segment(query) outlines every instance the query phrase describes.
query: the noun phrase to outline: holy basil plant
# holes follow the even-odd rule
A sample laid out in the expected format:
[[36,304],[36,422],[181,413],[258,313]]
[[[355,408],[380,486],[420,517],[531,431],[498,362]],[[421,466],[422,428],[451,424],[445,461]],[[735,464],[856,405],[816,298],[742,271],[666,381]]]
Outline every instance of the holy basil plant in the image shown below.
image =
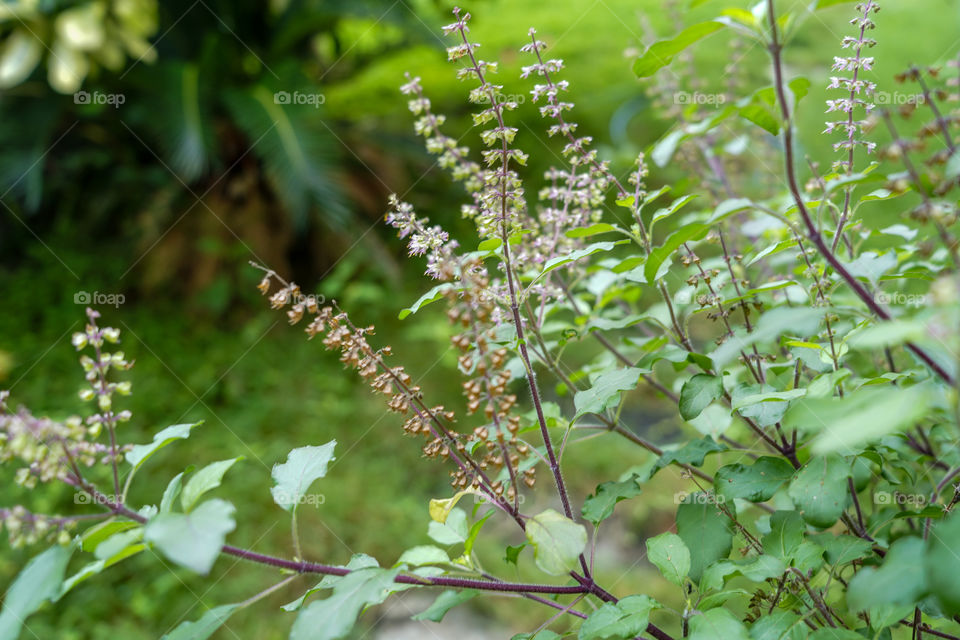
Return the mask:
[[[467,85],[482,148],[476,155],[443,127],[419,77],[409,76],[402,89],[428,149],[466,192],[461,209],[477,236],[456,239],[395,196],[386,217],[433,281],[421,298],[398,313],[407,323],[445,306],[465,395],[460,406],[440,406],[372,332],[335,304],[325,305],[265,265],[259,289],[294,324],[300,324],[383,398],[395,421],[452,480],[450,490],[424,506],[423,543],[383,560],[358,553],[343,567],[303,556],[297,513],[317,506],[316,491],[336,492],[335,443],[318,435],[277,462],[263,485],[290,522],[293,548],[271,555],[229,545],[241,515],[217,490],[243,470],[240,458],[198,462],[171,478],[163,494],[145,505],[128,500],[130,484],[163,448],[189,452],[192,423],[166,427],[145,444],[124,444],[121,427],[132,417],[113,402],[130,391],[117,329],[101,327],[96,310],[73,340],[89,383],[80,396],[94,405],[90,417],[57,421],[3,404],[1,452],[23,486],[67,483],[86,504],[65,515],[46,515],[17,505],[1,512],[14,543],[43,546],[7,591],[0,617],[0,640],[17,638],[28,615],[46,615],[70,591],[143,551],[204,575],[225,555],[264,565],[274,579],[244,601],[222,604],[168,632],[166,638],[201,639],[229,626],[231,615],[285,586],[301,588],[276,621],[294,640],[347,638],[362,613],[400,591],[421,590],[437,598],[414,619],[437,624],[449,610],[484,594],[519,596],[541,620],[514,638],[750,640],[960,638],[960,461],[957,378],[960,284],[957,231],[957,68],[880,70],[873,56],[877,1],[796,3],[783,14],[768,0],[748,10],[731,8],[648,46],[632,67],[673,126],[625,175],[578,133],[561,60],[551,59],[532,28],[522,49],[522,79],[560,152],[542,182],[522,169],[529,158],[518,143],[542,150],[541,140],[515,126],[516,97],[470,38],[468,13],[458,10],[447,27],[448,56]],[[798,114],[815,113],[810,80],[791,74],[789,42],[829,10],[853,18],[830,64],[826,132],[803,131]],[[614,567],[598,551],[605,523],[627,503],[672,506],[669,516],[649,521],[630,562]],[[569,490],[563,471],[566,450],[595,435],[620,440],[622,456],[588,496]],[[707,38],[723,40],[769,70],[766,76],[733,67],[726,78],[698,78],[689,49]],[[478,545],[501,541],[506,530],[516,532],[498,564],[478,554]],[[891,101],[879,84],[893,75],[911,101]],[[640,428],[646,415],[669,416],[656,438]]]

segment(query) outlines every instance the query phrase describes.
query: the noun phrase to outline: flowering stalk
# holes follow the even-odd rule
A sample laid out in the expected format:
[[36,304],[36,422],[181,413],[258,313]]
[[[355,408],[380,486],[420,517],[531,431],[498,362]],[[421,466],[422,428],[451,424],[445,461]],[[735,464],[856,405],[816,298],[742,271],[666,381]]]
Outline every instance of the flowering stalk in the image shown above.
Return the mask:
[[[839,128],[846,134],[845,139],[834,144],[834,150],[846,149],[846,159],[834,163],[834,170],[843,169],[848,177],[853,173],[854,153],[857,145],[864,146],[869,154],[877,147],[874,142],[858,139],[858,134],[862,134],[865,122],[856,118],[856,110],[861,107],[868,116],[876,106],[869,99],[877,89],[875,83],[860,78],[861,71],[870,71],[875,58],[863,56],[863,51],[876,45],[876,41],[866,37],[867,31],[876,28],[869,15],[879,11],[880,7],[874,0],[867,0],[857,5],[858,16],[850,21],[860,29],[858,37],[846,36],[842,41],[842,48],[854,50],[852,56],[834,58],[833,71],[850,72],[850,76],[833,76],[827,89],[845,89],[848,95],[844,98],[827,100],[828,112],[839,111],[846,114],[846,120],[827,122],[825,133],[831,133]],[[836,251],[850,212],[852,185],[845,189],[844,203],[834,236],[832,250]]]
[[[800,215],[808,236],[829,265],[848,285],[862,302],[878,317],[882,320],[888,321],[892,319],[889,311],[879,304],[863,284],[845,268],[831,248],[826,243],[813,221],[800,190],[795,170],[793,142],[792,116],[786,96],[785,85],[783,77],[782,46],[779,41],[778,28],[773,0],[767,0],[768,23],[771,31],[771,40],[769,47],[773,63],[774,79],[774,87],[784,124],[783,131],[784,142],[785,170],[789,190]],[[939,377],[951,385],[955,384],[954,377],[923,349],[912,342],[904,342],[905,346],[930,368]]]
[[[508,167],[511,157],[525,163],[525,156],[508,149],[516,130],[506,127],[502,112],[510,106],[501,102],[497,95],[498,86],[487,83],[484,69],[492,69],[492,64],[477,59],[474,53],[474,46],[467,37],[469,13],[460,18],[459,9],[454,9],[458,21],[444,28],[445,33],[456,31],[461,36],[462,44],[451,48],[451,59],[467,56],[471,64],[466,69],[475,75],[480,84],[479,90],[485,94],[491,105],[480,117],[483,122],[494,118],[497,126],[485,133],[485,140],[492,142],[500,140],[500,150],[485,152],[489,161],[498,157],[500,165],[494,184],[498,187],[494,198],[486,197],[487,207],[495,203],[499,205],[499,228],[502,245],[504,270],[506,274],[511,312],[517,334],[520,353],[552,472],[565,515],[573,520],[573,514],[568,495],[548,430],[538,387],[527,349],[511,261],[510,238],[513,219],[522,207],[522,190],[513,171]],[[581,554],[581,564],[586,572],[586,562]]]

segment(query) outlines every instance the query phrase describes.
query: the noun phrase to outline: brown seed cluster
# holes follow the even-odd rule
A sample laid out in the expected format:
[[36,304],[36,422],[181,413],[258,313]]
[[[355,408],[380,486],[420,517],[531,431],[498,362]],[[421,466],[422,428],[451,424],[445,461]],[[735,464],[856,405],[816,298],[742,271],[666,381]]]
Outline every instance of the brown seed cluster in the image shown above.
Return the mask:
[[[484,271],[467,268],[463,282],[467,285],[463,292],[447,294],[450,304],[448,319],[462,331],[451,338],[452,343],[460,352],[458,363],[460,370],[469,378],[462,384],[467,403],[467,415],[481,415],[485,422],[474,429],[467,439],[481,469],[507,469],[510,481],[508,487],[501,479],[493,483],[492,488],[498,496],[504,495],[511,500],[515,500],[517,486],[521,481],[531,488],[535,481],[535,469],[531,467],[521,471],[521,462],[532,454],[529,445],[519,439],[520,416],[510,414],[518,398],[506,390],[512,374],[506,367],[508,350],[492,343],[494,302],[487,295],[476,295],[487,290],[487,279]],[[454,487],[466,487],[468,480],[463,471],[452,472]]]
[[[356,327],[346,313],[331,305],[321,305],[316,297],[303,295],[301,290],[295,283],[286,283],[272,272],[268,272],[257,287],[262,293],[267,295],[276,282],[281,287],[268,298],[273,309],[288,307],[287,314],[290,324],[296,324],[308,316],[309,322],[305,330],[311,339],[320,334],[324,345],[328,350],[338,350],[345,366],[355,370],[374,392],[388,396],[387,405],[389,410],[407,417],[403,427],[406,434],[424,437],[423,453],[430,458],[449,458],[452,446],[464,451],[463,438],[451,430],[449,425],[455,418],[455,414],[441,406],[428,406],[423,400],[421,387],[415,385],[402,366],[388,366],[384,359],[392,354],[389,345],[375,350],[366,339],[374,333],[374,327]],[[468,481],[477,485],[478,481],[472,474]]]

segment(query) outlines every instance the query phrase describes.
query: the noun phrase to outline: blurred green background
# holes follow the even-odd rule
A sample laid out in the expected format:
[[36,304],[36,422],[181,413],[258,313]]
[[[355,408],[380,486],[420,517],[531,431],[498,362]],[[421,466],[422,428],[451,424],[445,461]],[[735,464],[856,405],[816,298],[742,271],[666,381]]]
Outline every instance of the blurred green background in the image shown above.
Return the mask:
[[[450,116],[445,131],[476,149],[464,85],[456,80],[439,34],[453,4],[432,1],[216,0],[3,0],[0,9],[0,386],[38,413],[60,417],[83,411],[76,394],[83,380],[68,338],[83,320],[82,293],[123,294],[123,305],[100,307],[105,323],[122,329],[124,350],[135,359],[132,420],[121,434],[125,442],[141,442],[169,423],[206,420],[188,442],[166,449],[139,478],[132,495],[133,505],[156,502],[168,480],[186,465],[244,455],[220,493],[237,504],[239,525],[229,542],[283,555],[289,553],[289,523],[269,497],[269,469],[293,447],[338,440],[337,459],[323,484],[326,503],[301,515],[306,556],[339,564],[361,550],[389,565],[404,548],[426,541],[427,501],[448,494],[447,469],[421,459],[418,444],[403,438],[399,423],[335,359],[266,307],[253,288],[259,276],[246,262],[256,259],[348,309],[358,324],[377,324],[378,334],[436,402],[457,408],[460,388],[445,318],[434,309],[400,322],[396,313],[427,288],[421,261],[405,259],[403,246],[381,222],[389,192],[396,192],[470,244],[475,241],[458,216],[462,197],[423,150],[398,87],[405,71],[420,76],[436,111]],[[479,0],[467,6],[484,59],[500,59],[504,93],[528,98],[517,112],[518,145],[532,155],[527,193],[534,194],[544,168],[560,160],[529,97],[530,81],[518,79],[529,26],[551,45],[550,56],[564,58],[576,120],[620,172],[675,123],[658,111],[630,69],[632,59],[650,40],[737,3],[707,2],[690,12],[686,0]],[[145,554],[106,573],[28,622],[37,638],[157,638],[181,619],[197,618],[206,607],[247,598],[276,577],[261,568],[220,561],[210,579],[196,577]],[[877,80],[885,83],[910,62],[941,63],[957,56],[957,7],[946,0],[886,1],[877,19]],[[805,154],[829,164],[833,152],[821,136],[824,90],[852,5],[841,4],[810,17],[787,56],[791,74],[807,74],[813,87],[798,112]],[[675,475],[661,474],[641,501],[624,504],[610,525],[599,565],[616,594],[642,585],[649,576],[642,565],[625,577],[622,570],[639,560],[644,537],[670,527]],[[701,91],[723,91],[731,75],[751,90],[767,84],[767,64],[761,47],[731,48],[730,36],[721,33],[700,46],[679,77]],[[596,485],[645,460],[644,454],[609,436],[580,443],[564,455],[574,493],[580,499]],[[270,608],[296,597],[309,582],[305,579],[234,618],[218,638],[284,638],[293,616]],[[681,426],[669,405],[638,390],[625,413],[632,426],[657,441]],[[475,604],[494,637],[534,628],[545,612],[486,599]],[[22,503],[37,511],[73,512],[70,491],[25,493],[11,482],[13,469],[2,469],[3,506]],[[487,525],[495,540],[481,549],[489,569],[502,575],[534,575],[528,557],[516,569],[502,562],[502,543],[518,543],[516,531]],[[409,614],[402,602],[363,619],[367,626],[388,615],[368,637],[403,637],[391,621]],[[0,585],[6,585],[32,552],[2,544]],[[698,180],[673,169],[652,172],[651,183]],[[455,621],[443,637],[466,637]],[[770,179],[760,162],[755,177],[757,186]],[[807,3],[781,2],[785,10]],[[550,501],[537,491],[529,500]]]

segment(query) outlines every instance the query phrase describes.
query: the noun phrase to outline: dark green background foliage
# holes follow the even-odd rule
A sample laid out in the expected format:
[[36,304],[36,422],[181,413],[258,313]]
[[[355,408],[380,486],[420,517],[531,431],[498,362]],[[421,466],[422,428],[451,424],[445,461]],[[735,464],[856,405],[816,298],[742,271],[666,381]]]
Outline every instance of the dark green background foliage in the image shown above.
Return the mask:
[[[270,468],[295,447],[337,440],[337,455],[323,484],[325,502],[299,510],[304,556],[342,565],[360,551],[390,566],[403,550],[427,542],[428,500],[450,495],[446,466],[428,460],[363,384],[317,342],[308,343],[256,294],[257,273],[246,262],[262,262],[349,310],[356,323],[377,325],[377,335],[437,403],[455,407],[463,401],[450,329],[438,305],[400,322],[396,315],[431,286],[382,221],[388,194],[397,192],[471,248],[477,241],[458,211],[463,194],[448,182],[412,133],[401,85],[406,71],[419,76],[449,134],[479,150],[464,84],[456,80],[438,32],[453,5],[429,0],[390,1],[160,1],[152,34],[156,59],[129,55],[116,70],[95,61],[77,89],[124,97],[123,105],[83,104],[49,86],[47,53],[29,76],[0,95],[0,388],[12,389],[12,402],[59,419],[84,410],[76,394],[83,380],[69,336],[85,322],[77,292],[123,294],[123,305],[102,307],[103,324],[121,328],[134,392],[124,403],[134,417],[122,430],[123,442],[144,442],[165,425],[204,421],[189,439],[190,464],[244,456],[218,492],[238,507],[231,544],[285,555],[289,545],[288,518],[269,497]],[[722,381],[702,373],[674,402],[633,383],[614,408],[631,429],[653,442],[689,444],[662,460],[613,436],[585,439],[563,455],[568,485],[578,500],[595,493],[582,515],[592,523],[607,519],[597,559],[598,582],[615,582],[617,595],[643,592],[682,612],[685,597],[676,585],[694,584],[713,606],[731,597],[737,617],[751,609],[739,592],[789,566],[811,570],[863,561],[870,549],[839,529],[813,534],[811,527],[831,527],[849,505],[846,480],[881,468],[888,496],[900,482],[927,488],[887,440],[859,468],[829,457],[796,473],[783,459],[764,457],[749,464],[687,425],[722,395]],[[530,83],[518,79],[529,26],[563,59],[579,126],[621,177],[679,121],[647,92],[655,82],[638,80],[630,66],[651,42],[743,2],[623,0],[478,0],[467,8],[484,57],[502,61],[497,80],[508,94],[525,94]],[[223,558],[207,578],[142,553],[30,618],[30,628],[39,638],[152,638],[218,604],[240,601],[271,584],[264,570]],[[957,55],[958,8],[947,0],[887,1],[877,19],[876,80],[887,83],[910,62],[942,65]],[[809,78],[809,91],[796,110],[799,155],[827,169],[836,156],[821,132],[830,64],[848,27],[852,4],[840,3],[810,16],[789,46],[789,75]],[[955,582],[936,565],[957,566],[949,548],[922,549],[889,539],[890,526],[875,523],[890,552],[850,581],[848,598],[887,615],[913,616],[894,595],[920,563],[933,565],[907,604],[924,597],[925,613],[959,605]],[[723,92],[733,79],[749,92],[770,85],[767,53],[724,32],[702,42],[662,76],[690,91]],[[754,531],[775,567],[739,564],[727,558],[745,544],[744,537],[694,492],[677,508],[676,492],[697,489],[678,473],[651,473],[678,460],[717,474],[720,497],[777,505]],[[739,123],[719,133],[744,196],[757,197],[783,190],[777,139]],[[523,533],[501,522],[488,524],[475,552],[490,571],[522,581],[543,579],[528,550],[506,562],[503,546],[523,544]],[[561,145],[544,134],[543,121],[528,97],[513,115],[520,145],[530,154],[528,192],[533,198],[546,168],[559,162]],[[242,638],[286,638],[295,615],[274,610],[303,593],[304,581],[233,617]],[[503,633],[535,629],[546,616],[513,600],[475,598],[470,604]],[[68,489],[27,491],[13,483],[14,467],[0,469],[4,506],[22,503],[39,512],[68,512],[76,506]],[[154,504],[187,458],[170,448],[139,476],[130,500]],[[56,15],[84,2],[41,0],[29,18],[0,21],[5,38],[27,26],[51,43]],[[683,162],[683,146],[671,163],[650,173],[648,188],[672,184],[672,198],[698,189],[702,180]],[[872,202],[860,228],[874,231],[900,222],[905,204]],[[694,637],[710,638],[703,625],[740,634],[739,622],[700,602]],[[0,582],[5,588],[38,548],[13,549],[2,543]],[[795,622],[785,609],[753,625],[750,638],[777,638]],[[651,537],[672,528],[692,547],[684,570],[662,569],[675,538]],[[575,405],[569,388],[542,374],[543,394],[572,417]],[[553,504],[549,474],[541,467],[537,488],[526,496],[532,514]],[[762,423],[794,398],[770,396],[740,412]],[[565,353],[586,385],[592,346],[573,340]],[[662,360],[652,367],[670,388],[685,375]],[[701,344],[714,338],[712,326],[697,315],[689,329]],[[276,92],[314,96],[317,104],[276,104]],[[616,616],[648,612],[648,602],[623,600]],[[610,294],[647,306],[652,288]],[[946,540],[959,536],[957,517],[937,525]],[[824,483],[837,493],[833,504],[813,503]],[[785,389],[731,388],[733,399]],[[938,422],[930,435],[940,444],[957,440]],[[683,116],[707,117],[724,106],[706,104]],[[367,616],[352,633],[362,638],[378,616]],[[873,638],[910,637],[887,629]],[[784,13],[808,3],[781,2]],[[523,411],[529,398],[515,380]],[[879,400],[873,395],[857,406],[865,410]],[[803,403],[789,409],[801,424]],[[955,451],[943,459],[953,469]]]

